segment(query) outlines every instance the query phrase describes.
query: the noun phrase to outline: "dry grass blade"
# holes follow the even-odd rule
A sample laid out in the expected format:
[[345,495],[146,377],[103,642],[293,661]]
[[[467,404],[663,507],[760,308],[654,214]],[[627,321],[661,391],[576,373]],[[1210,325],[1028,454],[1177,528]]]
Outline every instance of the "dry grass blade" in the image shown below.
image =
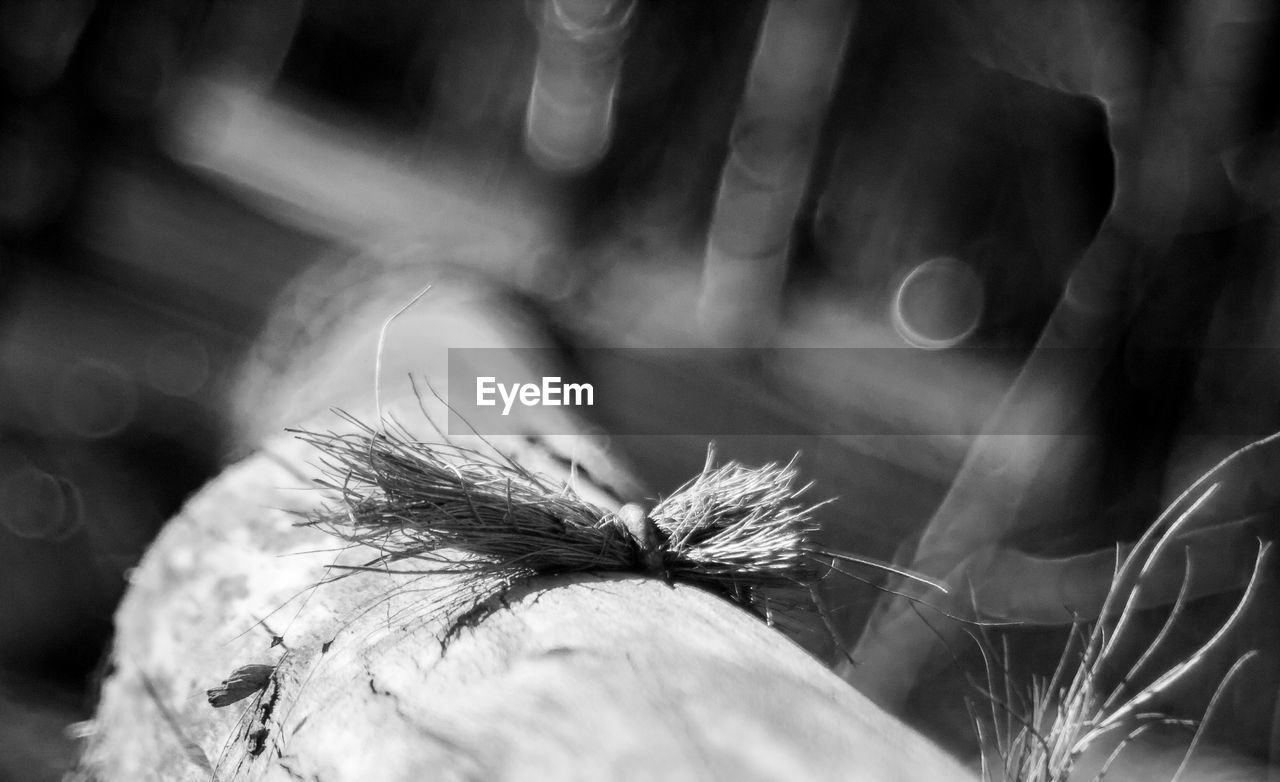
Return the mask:
[[[1033,688],[1032,705],[1019,730],[1008,742],[1004,755],[1004,779],[1019,782],[1065,782],[1081,754],[1100,739],[1126,725],[1137,725],[1122,741],[1104,765],[1109,767],[1121,751],[1151,726],[1174,724],[1195,726],[1193,722],[1172,719],[1159,713],[1146,713],[1138,711],[1201,665],[1206,656],[1237,624],[1255,594],[1269,546],[1263,545],[1260,549],[1252,578],[1236,608],[1211,637],[1194,653],[1156,678],[1154,682],[1118,705],[1102,698],[1098,688],[1099,669],[1108,659],[1083,652],[1075,676],[1068,686],[1055,690],[1051,682]],[[1217,692],[1206,710],[1206,716],[1214,708],[1227,684],[1235,677],[1246,656],[1222,680]],[[1092,641],[1105,634],[1095,627]],[[1186,756],[1195,749],[1198,733]]]
[[[1100,721],[1094,731],[1106,731],[1137,709],[1171,687],[1195,668],[1221,641],[1236,624],[1256,593],[1262,578],[1263,568],[1271,547],[1269,543],[1260,545],[1253,573],[1243,596],[1229,617],[1207,641],[1189,657],[1163,674],[1124,704],[1117,708]],[[1084,740],[1091,739],[1087,733]]]
[[1179,766],[1170,782],[1178,782],[1188,767],[1192,756],[1194,752],[1203,738],[1209,718],[1220,701],[1229,685],[1243,668],[1259,654],[1255,650],[1247,653],[1238,658],[1219,683],[1205,711],[1205,716],[1196,727],[1196,730]]
[[1074,633],[1052,678],[1032,686],[1030,708],[1014,716],[1009,738],[995,740],[1003,779],[1019,782],[1066,782],[1079,756],[1105,736],[1127,727],[1128,731],[1106,759],[1099,774],[1100,779],[1126,748],[1150,729],[1164,725],[1179,725],[1196,729],[1175,778],[1183,773],[1203,734],[1203,724],[1216,707],[1226,689],[1253,654],[1242,656],[1222,678],[1200,721],[1178,719],[1142,710],[1197,669],[1240,622],[1257,593],[1271,544],[1260,542],[1251,577],[1233,611],[1193,653],[1157,676],[1135,693],[1129,694],[1128,687],[1166,641],[1183,612],[1191,570],[1189,557],[1179,595],[1156,637],[1107,696],[1099,691],[1099,676],[1104,666],[1111,666],[1121,647],[1119,640],[1132,623],[1145,583],[1160,559],[1220,486],[1210,481],[1223,467],[1245,454],[1276,439],[1274,435],[1238,450],[1195,482],[1168,507],[1118,564],[1101,616],[1085,638],[1072,679],[1064,683],[1063,676],[1074,645]]

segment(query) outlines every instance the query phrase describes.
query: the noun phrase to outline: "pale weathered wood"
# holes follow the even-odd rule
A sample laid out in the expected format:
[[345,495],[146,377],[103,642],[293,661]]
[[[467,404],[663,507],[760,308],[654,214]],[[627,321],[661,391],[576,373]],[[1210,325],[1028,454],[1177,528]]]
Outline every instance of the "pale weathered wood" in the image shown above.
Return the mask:
[[[794,644],[740,609],[696,589],[629,577],[580,577],[518,585],[487,614],[441,642],[467,605],[445,604],[452,575],[413,577],[367,571],[318,587],[335,561],[358,564],[373,558],[369,550],[335,553],[335,540],[293,521],[325,497],[305,487],[314,469],[307,446],[278,434],[206,487],[163,532],[132,577],[131,589],[117,615],[117,641],[85,761],[89,771],[104,780],[243,778],[328,780],[505,779],[766,779],[965,780],[971,772],[854,691]],[[385,408],[425,437],[422,411],[401,379],[410,368],[441,387],[441,352],[447,344],[537,344],[495,297],[444,273],[379,266],[360,283],[331,296],[301,295],[293,324],[269,332],[278,360],[265,352],[243,387],[244,438],[262,437],[268,422],[337,426],[323,407],[340,402],[368,418],[372,413],[372,363],[378,325],[415,291],[405,279],[434,277],[439,289],[394,324],[386,356]],[[568,479],[567,467],[550,452],[559,448],[589,466],[599,485],[579,481],[579,488],[603,504],[628,481],[596,439],[563,437],[531,444],[524,438],[496,438],[493,443],[533,469]],[[203,693],[241,665],[282,661],[262,698],[214,710]],[[443,409],[432,399],[426,411],[438,417]]]

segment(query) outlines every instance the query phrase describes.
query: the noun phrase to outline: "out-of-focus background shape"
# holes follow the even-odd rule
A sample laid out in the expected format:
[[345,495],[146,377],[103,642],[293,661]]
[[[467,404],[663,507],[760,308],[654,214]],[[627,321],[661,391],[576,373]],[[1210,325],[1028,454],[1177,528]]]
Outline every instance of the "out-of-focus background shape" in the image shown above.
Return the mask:
[[[1014,658],[1033,672],[1065,638],[1066,602],[1096,600],[1099,552],[1136,536],[1183,485],[1234,447],[1279,428],[1280,267],[1276,264],[1280,169],[1276,101],[1280,26],[1269,1],[977,0],[528,0],[348,1],[0,0],[0,777],[55,780],[75,757],[67,725],[87,716],[114,604],[148,541],[193,490],[248,444],[235,439],[229,390],[235,368],[282,287],[308,265],[367,247],[419,243],[428,259],[468,265],[512,285],[543,307],[567,344],[735,348],[721,363],[692,367],[595,367],[601,426],[648,416],[690,421],[688,436],[621,438],[618,445],[655,493],[669,492],[701,466],[708,438],[696,429],[699,413],[730,397],[790,436],[720,438],[723,457],[782,461],[799,449],[816,495],[841,497],[824,511],[827,542],[977,584],[989,610],[1009,612],[1036,625],[1009,635]],[[870,662],[850,679],[960,753],[974,750],[952,657],[926,651],[937,639],[897,606],[851,584],[831,584],[830,599],[840,631]],[[1264,649],[1248,694],[1236,695],[1231,751],[1280,768],[1277,641],[1260,620],[1239,643]],[[1223,547],[1273,534],[1277,479],[1259,466],[1218,517]],[[1187,616],[1211,615],[1241,584],[1225,555]],[[866,348],[855,363],[823,364],[812,350],[759,362],[750,347]],[[963,347],[1000,347],[1000,361],[932,354]],[[859,421],[887,421],[904,436],[853,436]],[[1024,436],[991,434],[1012,421]]]

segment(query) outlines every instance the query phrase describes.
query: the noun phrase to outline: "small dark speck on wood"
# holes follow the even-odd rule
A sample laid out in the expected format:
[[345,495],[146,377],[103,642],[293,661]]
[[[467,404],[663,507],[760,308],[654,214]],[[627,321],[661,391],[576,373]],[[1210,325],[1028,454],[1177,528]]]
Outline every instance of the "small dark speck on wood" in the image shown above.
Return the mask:
[[265,689],[270,681],[272,675],[276,669],[276,665],[260,664],[250,664],[238,668],[218,686],[208,690],[207,695],[209,703],[216,708],[228,706],[253,695]]

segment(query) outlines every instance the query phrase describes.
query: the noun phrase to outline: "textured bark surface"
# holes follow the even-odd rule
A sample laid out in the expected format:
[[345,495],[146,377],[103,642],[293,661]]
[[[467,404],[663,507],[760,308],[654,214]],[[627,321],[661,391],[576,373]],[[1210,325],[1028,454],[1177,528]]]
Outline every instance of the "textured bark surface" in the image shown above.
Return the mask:
[[[482,598],[453,602],[453,575],[398,576],[366,570],[313,589],[338,563],[357,564],[373,559],[372,550],[337,550],[336,540],[294,521],[326,498],[307,484],[317,471],[306,445],[276,435],[205,488],[171,521],[136,571],[117,617],[117,640],[85,766],[100,779],[381,779],[966,779],[971,775],[933,745],[884,713],[787,639],[727,602],[691,588],[636,578],[580,577],[520,584],[473,616],[462,616]],[[247,441],[290,423],[335,428],[339,420],[323,408],[340,403],[371,421],[373,360],[379,322],[413,295],[413,286],[385,284],[391,272],[337,309],[328,319],[309,305],[267,334],[267,349],[242,388],[243,436]],[[444,345],[536,344],[497,299],[441,274],[430,297],[395,323],[385,356],[384,409],[426,438],[425,412],[442,421],[444,406],[434,399],[422,410],[403,379],[409,370],[443,389]],[[548,422],[529,419],[530,437],[499,439],[493,443],[535,471],[571,481],[594,501],[608,505],[636,491],[597,438],[536,436]],[[280,664],[261,693],[226,708],[212,709],[203,693],[244,664]],[[431,280],[432,271],[419,269],[404,275]]]

